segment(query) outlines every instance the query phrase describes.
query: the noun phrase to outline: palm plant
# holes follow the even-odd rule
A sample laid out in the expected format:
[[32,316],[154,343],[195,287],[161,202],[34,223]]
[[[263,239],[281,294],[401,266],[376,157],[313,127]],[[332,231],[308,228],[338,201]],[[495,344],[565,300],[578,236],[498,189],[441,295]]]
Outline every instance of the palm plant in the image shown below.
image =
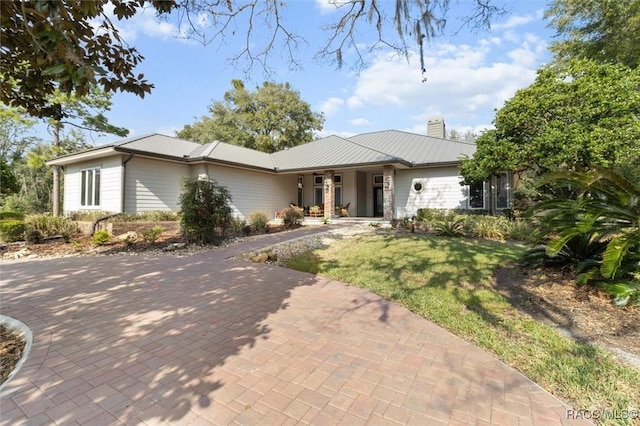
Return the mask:
[[[578,282],[585,283],[593,281],[604,284],[607,289],[618,295],[617,302],[624,304],[640,297],[640,182],[627,171],[596,168],[585,172],[557,172],[547,175],[542,184],[552,183],[574,195],[544,201],[533,207],[530,213],[543,224],[543,234],[546,239],[544,252],[549,263],[570,263],[578,274]],[[535,257],[536,251],[531,251],[529,257]]]

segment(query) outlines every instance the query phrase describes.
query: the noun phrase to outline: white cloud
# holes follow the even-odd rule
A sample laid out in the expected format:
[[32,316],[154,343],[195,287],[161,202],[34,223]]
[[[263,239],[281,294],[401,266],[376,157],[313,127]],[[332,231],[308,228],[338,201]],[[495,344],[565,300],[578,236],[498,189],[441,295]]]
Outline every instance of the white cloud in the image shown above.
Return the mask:
[[[104,8],[104,12],[107,17],[113,23],[122,39],[129,43],[135,41],[141,33],[153,38],[158,38],[164,40],[171,38],[184,38],[179,29],[175,24],[157,19],[152,7],[143,8],[130,19],[118,20],[113,13],[114,6],[110,3],[107,3]],[[95,19],[91,21],[91,25],[96,28],[104,21],[101,19]],[[199,15],[198,23],[204,25],[205,21],[204,22]]]
[[372,124],[367,119],[363,118],[355,118],[357,119],[353,119],[349,120],[349,123],[354,126],[364,126]]
[[[361,108],[378,112],[378,117],[368,116],[368,120],[378,126],[386,124],[385,116],[402,114],[408,119],[416,123],[407,130],[425,134],[427,118],[437,113],[444,115],[446,123],[460,123],[469,128],[469,123],[490,123],[494,116],[494,110],[501,107],[519,89],[527,86],[535,80],[536,71],[546,51],[546,45],[540,38],[524,35],[517,44],[503,42],[500,46],[495,40],[479,40],[473,45],[435,44],[425,54],[426,80],[423,84],[418,54],[413,53],[408,60],[387,57],[378,59],[367,69],[361,73],[350,95],[346,93],[347,105],[350,109]],[[476,131],[492,126],[489,124],[481,124],[473,127]],[[459,125],[456,129],[465,127]]]
[[350,2],[350,0],[316,0],[316,4],[321,13],[330,13],[334,11],[341,6]]
[[539,10],[532,14],[510,16],[506,22],[493,24],[491,27],[492,30],[511,30],[528,24],[532,22],[541,20],[543,16],[543,10]]
[[325,115],[325,116],[329,116],[335,113],[340,110],[340,109],[345,103],[343,99],[336,97],[330,97],[321,104],[320,109]]

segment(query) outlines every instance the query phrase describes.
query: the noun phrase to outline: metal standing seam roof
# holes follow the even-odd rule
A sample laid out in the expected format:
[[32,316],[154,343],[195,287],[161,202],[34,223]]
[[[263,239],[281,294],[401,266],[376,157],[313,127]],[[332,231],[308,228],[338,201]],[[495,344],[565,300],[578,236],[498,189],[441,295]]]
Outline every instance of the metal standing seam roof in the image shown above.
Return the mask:
[[182,158],[203,145],[168,136],[159,134],[150,134],[135,138],[127,139],[113,144],[114,147],[128,149],[145,152],[152,154]]
[[352,141],[361,145],[384,152],[390,155],[395,156],[415,165],[421,165],[454,162],[459,161],[460,157],[465,155],[472,156],[476,149],[475,144],[467,142],[457,141],[404,132],[390,130],[359,135],[348,138]]
[[242,147],[220,142],[215,142],[213,148],[209,151],[205,150],[204,154],[206,158],[227,163],[231,163],[272,170],[277,169],[270,154]]
[[131,138],[61,157],[67,157],[94,150],[111,147],[120,151],[130,150],[145,153],[151,156],[160,156],[171,157],[185,161],[208,160],[273,171],[288,171],[355,166],[359,165],[389,163],[404,163],[408,165],[423,165],[456,162],[464,155],[472,156],[476,148],[475,144],[432,137],[405,132],[390,130],[357,135],[349,138],[342,138],[334,135],[270,154],[221,142],[215,142],[205,145],[159,134],[152,134]]
[[272,157],[279,170],[297,170],[355,165],[360,165],[370,163],[375,164],[385,162],[395,162],[402,161],[398,158],[363,146],[346,139],[335,136],[330,136],[285,150],[273,153]]

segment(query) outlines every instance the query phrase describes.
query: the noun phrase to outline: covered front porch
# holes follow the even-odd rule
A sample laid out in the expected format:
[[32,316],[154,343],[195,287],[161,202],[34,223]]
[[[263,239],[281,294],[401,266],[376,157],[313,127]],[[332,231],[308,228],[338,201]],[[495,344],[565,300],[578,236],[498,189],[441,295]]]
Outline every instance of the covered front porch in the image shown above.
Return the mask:
[[394,200],[394,186],[395,170],[393,166],[385,166],[356,169],[346,169],[320,170],[297,174],[297,190],[295,199],[292,203],[303,209],[305,216],[311,218],[337,218],[341,217],[376,218],[391,220],[394,216],[395,209]]

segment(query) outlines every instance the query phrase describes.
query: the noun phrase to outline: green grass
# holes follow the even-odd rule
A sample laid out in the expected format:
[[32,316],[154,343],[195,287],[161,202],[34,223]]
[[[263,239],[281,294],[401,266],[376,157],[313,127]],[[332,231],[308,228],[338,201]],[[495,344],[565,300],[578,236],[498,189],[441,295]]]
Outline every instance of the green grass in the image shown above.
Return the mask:
[[559,335],[556,331],[533,320],[513,307],[493,288],[493,272],[499,267],[520,258],[526,249],[519,245],[492,241],[426,236],[377,234],[344,240],[324,249],[298,255],[287,263],[290,268],[323,275],[371,290],[384,298],[393,300],[420,315],[431,320],[455,334],[495,354],[506,363],[518,369],[546,389],[569,402],[576,409],[621,409],[636,408],[640,399],[640,370],[621,365],[612,355],[594,346],[578,343]]

